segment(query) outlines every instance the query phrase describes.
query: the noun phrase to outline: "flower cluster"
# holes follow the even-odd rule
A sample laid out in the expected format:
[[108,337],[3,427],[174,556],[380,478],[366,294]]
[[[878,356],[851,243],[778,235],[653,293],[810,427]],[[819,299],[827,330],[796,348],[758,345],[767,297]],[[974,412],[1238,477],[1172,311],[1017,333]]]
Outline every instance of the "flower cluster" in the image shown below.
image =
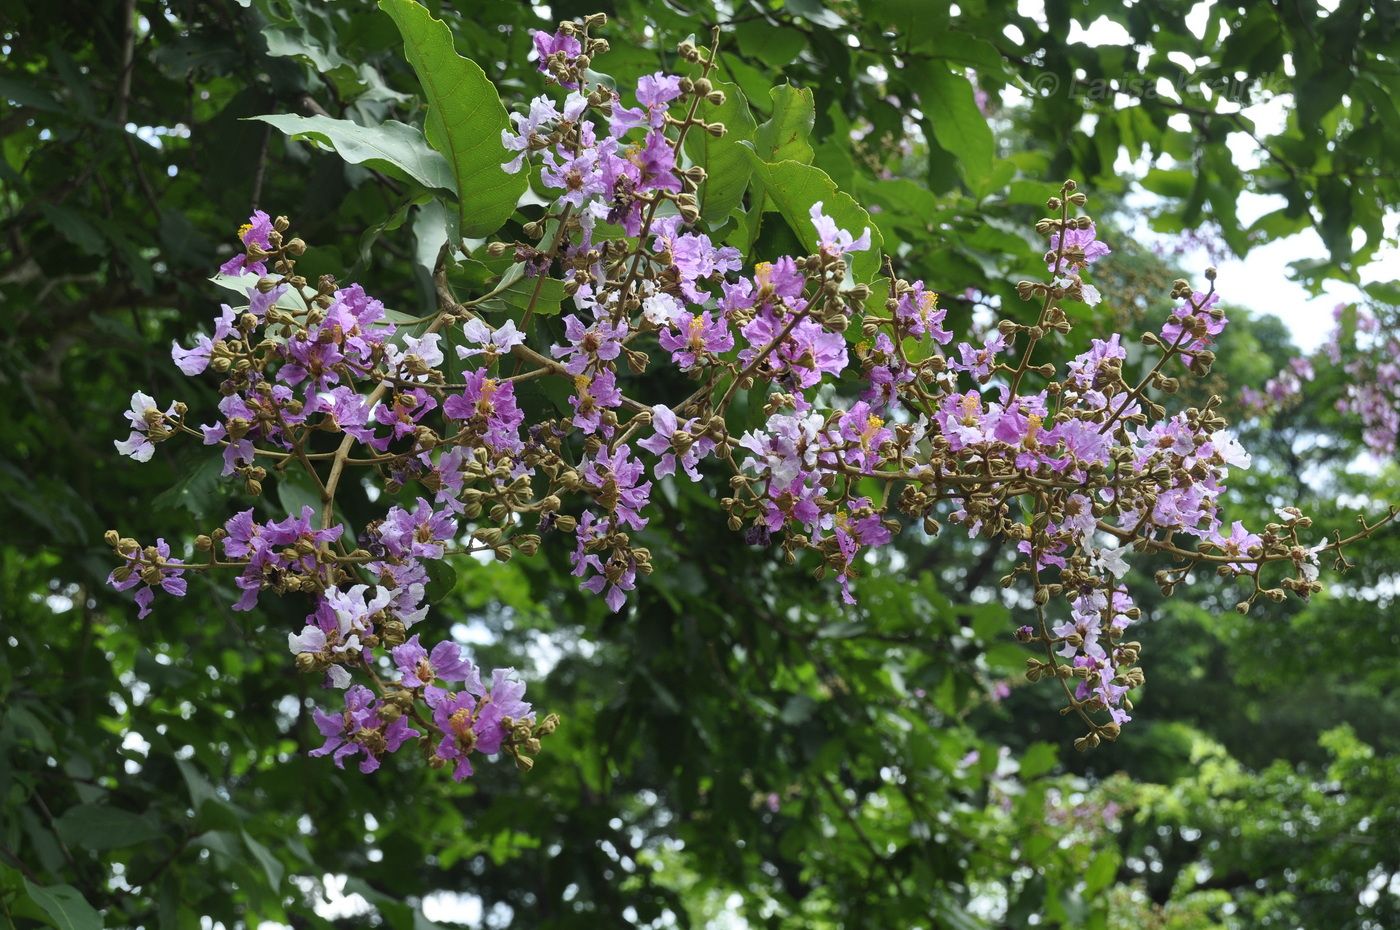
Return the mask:
[[1312,362],[1304,357],[1295,357],[1275,375],[1267,380],[1261,390],[1249,385],[1242,386],[1239,393],[1239,403],[1246,412],[1256,416],[1271,413],[1294,406],[1301,399],[1304,384],[1313,381],[1315,372]]
[[1346,396],[1338,401],[1339,412],[1357,415],[1363,424],[1363,437],[1369,449],[1379,458],[1394,456],[1400,448],[1400,334],[1394,309],[1373,311],[1361,306],[1353,308],[1339,304],[1334,311],[1336,325],[1324,351],[1332,363],[1342,363],[1344,350],[1350,349],[1342,368],[1349,377]]
[[1239,401],[1244,411],[1252,416],[1269,416],[1296,406],[1303,399],[1304,385],[1315,381],[1319,366],[1331,365],[1346,375],[1343,395],[1335,400],[1337,411],[1360,421],[1363,441],[1371,453],[1381,459],[1395,456],[1400,449],[1400,321],[1392,307],[1341,304],[1333,307],[1334,326],[1326,343],[1315,355],[1293,357],[1277,374],[1267,380],[1262,390],[1247,386],[1240,388]]
[[[474,755],[508,754],[526,768],[558,720],[536,715],[510,670],[495,669],[489,687],[455,643],[421,643],[432,564],[473,551],[508,560],[563,535],[580,588],[620,612],[654,565],[633,536],[657,516],[651,500],[661,482],[718,482],[730,526],[833,579],[841,600],[855,605],[862,572],[906,526],[937,534],[945,522],[1007,547],[1016,562],[1005,583],[1030,585],[1028,620],[1014,635],[1034,648],[1027,677],[1057,681],[1088,729],[1081,747],[1116,737],[1142,680],[1129,575],[1155,555],[1173,560],[1154,579],[1167,593],[1197,565],[1249,578],[1254,588],[1239,604],[1315,592],[1319,551],[1299,540],[1310,521],[1296,512],[1254,534],[1219,509],[1230,471],[1250,465],[1219,413],[1219,400],[1171,413],[1151,396],[1175,393],[1180,373],[1204,375],[1226,320],[1215,293],[1176,282],[1177,310],[1144,340],[1159,356],[1143,378],[1128,379],[1121,335],[1096,340],[1062,365],[1047,359],[1072,328],[1065,302],[1098,303],[1091,268],[1109,255],[1072,181],[1047,200],[1047,279],[1020,283],[1019,296],[1038,306],[1033,324],[1004,320],[988,332],[958,340],[932,286],[888,273],[870,282],[854,281],[851,263],[871,248],[870,229],[844,228],[818,200],[807,209],[807,253],[752,263],[704,230],[696,195],[706,173],[679,158],[687,134],[724,132],[696,114],[724,98],[708,79],[713,59],[688,42],[679,51],[694,73],[643,76],[630,97],[588,83],[591,58],[605,50],[593,19],[534,37],[540,70],[561,91],[534,99],[503,134],[509,172],[535,165],[554,201],[515,241],[490,243],[485,252],[515,264],[494,289],[464,301],[437,275],[438,313],[403,327],[358,285],[306,280],[295,271],[306,244],[288,235],[289,221],[258,214],[238,233],[244,251],[222,269],[246,275],[247,309],[222,308],[210,334],[171,352],[182,372],[218,374],[222,399],[213,424],[187,423],[185,407],[134,396],[124,453],[145,462],[159,443],[184,434],[221,449],[225,471],[258,499],[270,474],[302,473],[322,504],[273,520],[262,501],[195,541],[196,561],[112,535],[118,589],[137,587],[143,617],[156,590],[183,595],[186,572],[232,571],[246,611],[265,593],[306,595],[311,605],[304,628],[287,633],[296,667],[344,691],[344,710],[316,714],[326,744],[314,753],[376,769],[385,755],[414,743],[429,763],[468,777]],[[378,483],[384,514],[356,532],[337,517],[336,498],[352,468]],[[568,410],[528,423],[515,386],[533,377],[559,380]],[[697,386],[686,396],[638,399],[643,374],[659,365],[685,372]],[[559,282],[571,305],[552,335],[531,322],[546,277]],[[518,317],[493,317],[492,299],[523,277],[535,295]],[[731,433],[729,411],[738,396],[757,399],[767,418],[748,432]],[[443,364],[450,348],[466,368],[455,382]],[[1272,586],[1263,573],[1274,562],[1292,570]]]

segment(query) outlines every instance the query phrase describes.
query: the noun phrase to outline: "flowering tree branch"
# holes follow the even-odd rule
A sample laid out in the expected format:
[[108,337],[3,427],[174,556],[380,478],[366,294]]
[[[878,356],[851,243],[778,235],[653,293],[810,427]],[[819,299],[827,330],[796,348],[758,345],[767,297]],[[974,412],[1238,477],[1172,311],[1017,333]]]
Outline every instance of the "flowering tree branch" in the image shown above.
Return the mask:
[[[1019,283],[1020,297],[1040,304],[1034,325],[1004,320],[955,344],[934,290],[893,272],[860,282],[853,269],[873,249],[871,230],[844,229],[816,199],[799,226],[811,252],[752,263],[697,228],[703,168],[679,166],[688,131],[721,137],[726,129],[697,115],[725,98],[709,79],[715,51],[680,46],[696,77],[658,73],[639,80],[631,107],[617,91],[587,84],[602,16],[535,37],[540,68],[563,94],[537,97],[502,136],[512,173],[535,161],[555,200],[518,242],[491,242],[486,253],[515,260],[495,288],[463,302],[440,266],[434,278],[437,311],[418,323],[398,325],[363,288],[324,276],[312,286],[296,269],[306,248],[285,219],[257,212],[239,232],[243,250],[220,270],[248,275],[247,308],[224,307],[211,334],[171,353],[185,374],[218,373],[222,398],[214,424],[191,426],[185,407],[134,394],[123,452],[142,462],[172,436],[199,436],[256,498],[271,467],[280,475],[295,461],[314,487],[320,506],[261,522],[250,507],[195,540],[202,562],[175,556],[164,539],[145,546],[112,530],[106,538],[121,561],[110,582],[134,593],[143,618],[157,592],[186,595],[186,572],[231,571],[242,594],[234,609],[253,610],[264,591],[308,597],[307,625],[287,637],[298,668],[345,692],[343,710],[315,714],[326,743],[314,752],[373,771],[385,755],[416,744],[427,762],[465,779],[476,756],[506,752],[526,769],[558,719],[537,716],[512,670],[496,669],[488,684],[456,643],[423,644],[410,629],[426,619],[436,564],[457,554],[487,552],[504,561],[572,536],[571,561],[580,586],[619,612],[652,558],[632,537],[653,519],[656,481],[720,483],[729,524],[755,547],[777,542],[790,563],[809,553],[818,578],[834,576],[844,602],[854,604],[862,566],[899,531],[939,533],[945,521],[1018,553],[1004,586],[1028,585],[1034,620],[1014,634],[1033,649],[1026,676],[1055,679],[1086,730],[1080,749],[1117,738],[1144,676],[1127,630],[1140,616],[1125,579],[1152,554],[1174,560],[1153,578],[1166,594],[1200,565],[1253,585],[1237,606],[1318,592],[1318,555],[1336,555],[1396,516],[1396,509],[1349,537],[1309,544],[1310,519],[1291,507],[1259,534],[1224,519],[1220,503],[1230,471],[1251,463],[1211,400],[1200,408],[1167,409],[1183,377],[1204,377],[1226,320],[1215,290],[1174,283],[1176,310],[1141,342],[1160,354],[1143,378],[1127,383],[1122,335],[1094,340],[1086,353],[1032,364],[1073,329],[1065,303],[1098,304],[1090,266],[1108,254],[1073,180],[1047,198],[1045,279]],[[353,467],[381,488],[386,511],[351,540],[337,518],[337,499]],[[516,385],[553,378],[571,390],[566,411],[526,418]],[[680,400],[641,397],[642,374],[663,365],[692,376],[699,385]],[[548,278],[573,301],[559,342],[550,346],[537,311]],[[523,276],[535,278],[518,321],[493,317],[492,301]],[[762,425],[741,432],[736,405],[741,396],[764,400]],[[445,348],[465,365],[459,382],[448,377]]]

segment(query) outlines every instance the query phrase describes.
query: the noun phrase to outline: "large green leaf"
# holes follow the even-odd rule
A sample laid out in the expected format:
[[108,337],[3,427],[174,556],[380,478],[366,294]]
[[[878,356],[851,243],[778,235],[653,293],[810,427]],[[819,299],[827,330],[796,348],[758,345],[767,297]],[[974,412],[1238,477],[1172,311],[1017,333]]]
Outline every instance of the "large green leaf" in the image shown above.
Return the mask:
[[268,880],[269,888],[278,889],[285,871],[283,865],[267,847],[253,838],[245,829],[241,834],[245,844],[254,858],[262,868]]
[[687,152],[693,161],[706,170],[706,179],[699,188],[701,213],[713,226],[723,223],[741,202],[752,171],[749,153],[740,142],[752,141],[757,126],[746,99],[738,85],[715,81],[715,86],[725,94],[725,101],[720,105],[702,104],[700,114],[706,121],[723,123],[727,131],[723,136],[717,138],[697,127],[688,134],[686,141]]
[[289,115],[263,115],[250,118],[268,123],[294,139],[309,139],[332,148],[348,163],[360,165],[403,180],[411,180],[425,187],[453,191],[457,189],[452,169],[444,157],[428,145],[421,131],[412,126],[391,120],[376,126],[362,126],[351,121],[322,116],[303,117]]
[[161,830],[149,819],[135,813],[103,804],[83,804],[66,810],[55,823],[59,834],[67,843],[91,850],[104,850],[141,844],[161,836]]
[[816,115],[812,90],[784,84],[771,88],[772,116],[757,128],[754,135],[754,149],[763,160],[769,162],[793,160],[809,165],[813,158],[813,149],[809,139]]
[[[772,108],[770,118],[755,128],[752,149],[760,160],[771,163],[789,160],[810,165],[815,157],[810,138],[815,116],[814,99],[811,90],[784,84],[770,88]],[[750,212],[747,229],[747,244],[750,249],[760,233],[766,197],[766,187],[762,174],[754,173],[751,182]]]
[[460,209],[460,235],[477,238],[492,234],[509,218],[527,186],[526,173],[509,174],[500,166],[510,158],[501,142],[501,131],[508,126],[507,114],[494,85],[476,63],[457,54],[449,27],[414,0],[380,0],[380,7],[393,18],[404,40],[406,58],[417,74],[427,101],[426,132],[429,143],[447,157],[456,178]]
[[809,214],[811,206],[818,202],[823,202],[823,212],[834,220],[838,226],[858,237],[867,226],[871,235],[871,247],[868,251],[851,253],[847,258],[855,280],[869,283],[876,275],[880,266],[883,238],[867,213],[850,195],[840,191],[828,175],[816,167],[789,160],[770,164],[763,161],[754,153],[750,153],[756,177],[763,180],[769,198],[805,247],[816,248],[817,234]]
[[938,66],[926,68],[918,85],[920,101],[938,144],[956,158],[964,178],[975,192],[985,193],[982,187],[991,175],[995,154],[995,144],[991,130],[976,103],[973,87],[966,78]]
[[62,930],[101,930],[103,923],[101,917],[75,888],[66,884],[43,886],[36,885],[26,878],[24,882],[26,891],[31,900],[47,913],[55,926]]

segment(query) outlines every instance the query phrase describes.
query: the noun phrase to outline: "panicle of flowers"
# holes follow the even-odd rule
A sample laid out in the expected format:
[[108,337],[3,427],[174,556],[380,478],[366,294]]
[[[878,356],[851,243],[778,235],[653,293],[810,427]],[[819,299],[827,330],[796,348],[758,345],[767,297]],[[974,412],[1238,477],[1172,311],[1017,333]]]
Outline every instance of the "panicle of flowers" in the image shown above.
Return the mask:
[[[1123,335],[1092,339],[1083,352],[1064,360],[1068,302],[1099,303],[1092,267],[1110,254],[1072,180],[1047,200],[1045,278],[1019,282],[1016,293],[1037,307],[1033,324],[1004,319],[988,330],[956,334],[933,286],[899,277],[890,258],[873,281],[855,280],[873,245],[872,229],[838,221],[821,201],[809,205],[804,252],[752,263],[704,229],[697,197],[706,172],[678,157],[690,133],[724,134],[700,114],[725,98],[710,80],[714,51],[681,44],[685,74],[647,74],[630,90],[590,86],[591,60],[606,50],[599,15],[534,36],[533,52],[552,92],[534,98],[503,133],[507,172],[535,166],[554,200],[512,240],[489,243],[486,256],[512,266],[492,289],[463,301],[443,269],[435,278],[439,310],[421,323],[402,325],[360,286],[296,273],[306,243],[290,236],[288,219],[254,215],[224,273],[243,273],[248,308],[222,308],[209,334],[171,352],[182,372],[221,377],[217,422],[194,427],[179,403],[165,410],[138,393],[119,450],[145,462],[159,442],[184,434],[221,449],[225,470],[257,502],[195,542],[196,560],[112,534],[118,590],[135,589],[144,617],[156,589],[181,596],[187,572],[232,572],[245,610],[264,593],[305,595],[311,605],[302,628],[284,631],[297,668],[342,691],[343,709],[316,712],[325,754],[370,772],[403,746],[416,745],[427,763],[466,778],[480,757],[505,754],[527,769],[558,718],[537,716],[513,671],[497,668],[488,683],[455,643],[424,642],[437,561],[475,552],[506,562],[554,541],[566,548],[580,590],[621,612],[654,565],[635,538],[658,514],[653,495],[663,482],[714,482],[730,527],[752,546],[775,545],[855,606],[863,572],[910,526],[935,535],[948,523],[1006,548],[1011,566],[1002,583],[1031,591],[1016,638],[1033,647],[1026,676],[1059,682],[1067,708],[1085,723],[1084,749],[1115,737],[1130,717],[1142,646],[1127,635],[1141,614],[1131,595],[1133,576],[1148,571],[1165,593],[1200,566],[1253,585],[1238,605],[1316,592],[1320,553],[1335,553],[1375,528],[1320,546],[1302,540],[1311,522],[1296,510],[1257,532],[1225,519],[1220,503],[1231,470],[1250,466],[1213,398],[1198,408],[1167,409],[1183,377],[1205,375],[1226,322],[1214,286],[1173,285],[1178,308],[1142,341],[1157,353],[1144,375],[1130,378]],[[375,483],[380,516],[357,530],[345,525],[336,504],[351,472]],[[317,503],[283,516],[262,497],[268,479],[313,487]],[[671,366],[695,387],[676,396],[638,398],[642,374]],[[526,412],[516,386],[532,378],[554,379],[561,408]],[[568,305],[557,326],[540,327],[536,312],[545,277],[560,283]],[[764,410],[758,427],[731,433],[730,408],[741,395]],[[535,296],[508,320],[500,295],[523,277]],[[466,367],[450,379],[449,354]]]
[[1336,325],[1324,351],[1329,360],[1342,363],[1343,371],[1347,374],[1346,395],[1336,403],[1340,412],[1357,416],[1362,422],[1364,440],[1373,454],[1382,459],[1395,457],[1400,448],[1400,311],[1393,307],[1339,304],[1334,310]]

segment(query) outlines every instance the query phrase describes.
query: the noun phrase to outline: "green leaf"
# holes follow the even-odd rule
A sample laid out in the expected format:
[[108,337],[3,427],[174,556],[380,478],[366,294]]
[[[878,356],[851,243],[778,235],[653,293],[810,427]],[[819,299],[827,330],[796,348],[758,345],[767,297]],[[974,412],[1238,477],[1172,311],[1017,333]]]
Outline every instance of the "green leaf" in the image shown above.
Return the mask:
[[[811,164],[815,154],[809,139],[816,115],[812,91],[785,84],[770,89],[771,107],[770,118],[755,128],[752,147],[758,158],[765,162],[794,161],[804,164]],[[747,224],[746,244],[750,249],[758,238],[761,228],[766,199],[766,186],[762,173],[755,173],[751,179],[751,203]]]
[[98,256],[104,254],[108,247],[105,239],[95,226],[79,211],[58,204],[44,203],[40,208],[45,217],[65,239],[89,255]]
[[740,50],[748,57],[760,59],[769,66],[780,69],[792,62],[807,45],[806,35],[797,30],[782,26],[775,26],[759,18],[735,25],[734,30]]
[[1119,863],[1119,854],[1116,848],[1109,847],[1102,850],[1094,858],[1085,873],[1085,896],[1093,896],[1109,886],[1116,875]]
[[441,201],[434,199],[420,206],[416,211],[412,227],[416,242],[415,262],[430,278],[435,271],[437,262],[443,246],[453,238],[450,233],[447,213]]
[[740,205],[752,171],[749,154],[741,143],[753,140],[757,126],[746,99],[737,85],[716,81],[714,86],[725,94],[725,102],[719,105],[702,104],[700,114],[706,121],[723,123],[727,131],[722,137],[716,138],[698,126],[686,136],[686,150],[693,162],[706,170],[706,177],[699,190],[701,212],[713,227],[725,222],[732,211]]
[[480,305],[482,309],[493,312],[506,311],[511,319],[520,324],[527,309],[531,308],[533,300],[533,315],[537,317],[556,316],[560,313],[565,295],[563,281],[551,278],[531,277],[519,277],[500,289],[498,294]]
[[181,470],[180,476],[174,485],[158,495],[151,502],[153,507],[173,510],[182,507],[195,517],[203,517],[221,497],[220,493],[222,464],[221,457],[202,456],[197,465]]
[[282,864],[271,852],[267,847],[253,839],[246,831],[241,831],[242,837],[246,846],[264,870],[271,888],[275,890],[280,888],[284,870]]
[[772,162],[793,160],[810,165],[814,155],[810,140],[815,114],[814,100],[811,90],[784,84],[771,89],[772,113],[769,119],[757,127],[754,136],[754,150],[763,161]]
[[259,115],[249,119],[264,122],[283,132],[291,139],[309,139],[332,148],[349,164],[361,165],[400,180],[410,180],[425,187],[456,191],[456,185],[451,167],[443,156],[429,146],[421,131],[410,125],[390,120],[376,126],[363,126],[351,121],[322,116],[301,117],[294,115]]
[[875,277],[880,267],[883,239],[867,213],[849,194],[839,191],[829,176],[818,168],[795,161],[784,161],[773,164],[764,163],[757,155],[751,153],[756,177],[762,180],[770,198],[804,247],[817,248],[817,234],[809,214],[811,206],[818,202],[823,202],[823,212],[834,220],[838,226],[859,237],[864,229],[870,228],[871,248],[863,252],[853,252],[846,257],[856,282],[868,283]]
[[1019,645],[1010,643],[1003,643],[989,648],[985,654],[986,660],[990,668],[997,671],[1008,672],[1024,669],[1027,652],[1025,648]]
[[500,166],[511,158],[501,143],[501,131],[508,126],[507,114],[494,85],[476,63],[457,54],[449,27],[414,0],[380,0],[380,7],[393,18],[405,42],[405,56],[417,75],[427,98],[426,135],[430,144],[446,156],[456,177],[460,211],[460,235],[476,239],[494,233],[513,213],[517,202],[528,186],[525,171],[510,175]]
[[198,813],[205,802],[210,801],[217,803],[224,803],[213,786],[208,780],[191,762],[181,759],[177,759],[176,764],[186,785],[190,797],[193,810]]
[[434,560],[430,559],[422,563],[429,577],[428,583],[425,587],[425,599],[430,603],[438,603],[452,592],[456,586],[457,580],[457,572],[444,560],[438,559]]
[[927,116],[937,143],[956,158],[964,179],[975,192],[984,193],[981,186],[990,178],[995,157],[995,144],[991,130],[977,106],[972,85],[965,77],[935,66],[925,69],[917,88],[921,106]]
[[[248,291],[258,283],[259,276],[247,273],[232,275],[220,273],[208,278],[209,281],[238,295],[241,302],[230,302],[237,308],[245,308],[249,305]],[[300,311],[305,309],[306,303],[298,297],[290,285],[285,285],[285,289],[274,305],[283,309]],[[315,292],[308,288],[303,292],[310,296],[314,296]]]
[[1020,761],[1020,775],[1023,780],[1029,780],[1053,770],[1057,760],[1057,754],[1054,746],[1047,742],[1036,742],[1031,745],[1023,755]]
[[66,884],[43,886],[36,885],[26,878],[24,884],[28,897],[48,914],[54,925],[62,930],[101,930],[103,923],[101,917],[75,888]]
[[138,845],[160,837],[162,833],[150,820],[138,814],[103,804],[82,804],[64,811],[55,824],[58,833],[66,843],[97,851]]

